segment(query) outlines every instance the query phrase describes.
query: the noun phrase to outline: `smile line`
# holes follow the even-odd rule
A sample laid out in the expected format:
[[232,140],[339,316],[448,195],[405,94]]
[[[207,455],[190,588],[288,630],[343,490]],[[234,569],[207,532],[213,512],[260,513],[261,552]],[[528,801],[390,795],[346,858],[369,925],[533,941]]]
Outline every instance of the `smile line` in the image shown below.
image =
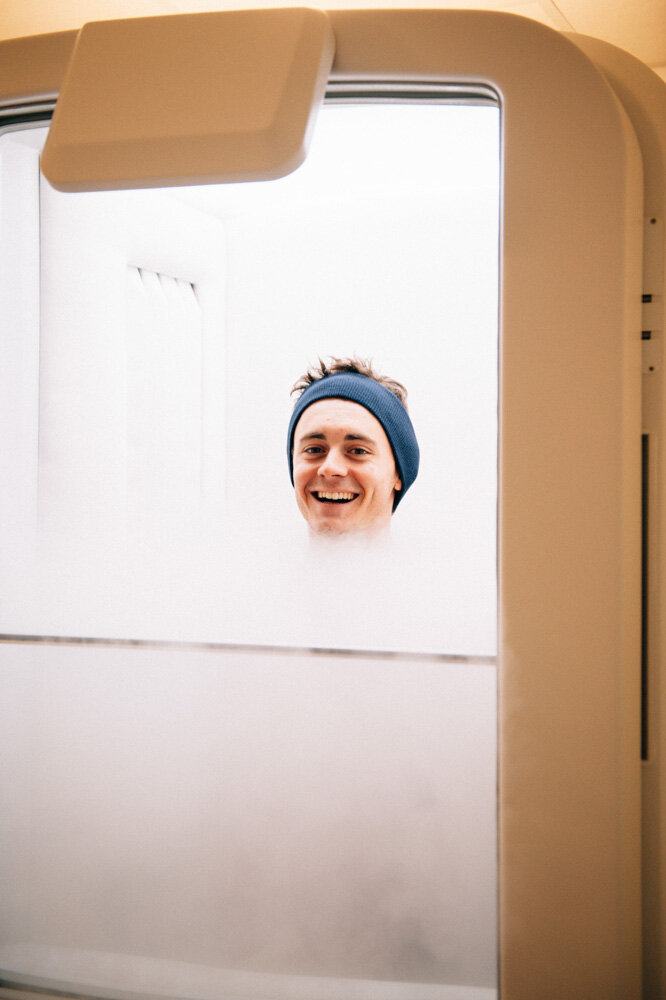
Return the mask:
[[331,491],[312,491],[311,495],[320,503],[327,503],[342,504],[349,503],[356,499],[359,495],[348,491],[341,491],[337,492]]

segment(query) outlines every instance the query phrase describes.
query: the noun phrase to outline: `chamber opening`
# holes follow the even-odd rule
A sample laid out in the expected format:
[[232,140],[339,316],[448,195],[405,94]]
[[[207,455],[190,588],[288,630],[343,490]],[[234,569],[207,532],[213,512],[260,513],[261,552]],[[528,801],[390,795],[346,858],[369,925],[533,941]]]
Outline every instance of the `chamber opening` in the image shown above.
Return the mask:
[[[22,936],[2,942],[0,961],[16,981],[181,996],[345,996],[485,1000],[496,996],[496,541],[499,111],[484,93],[454,95],[422,84],[388,91],[351,83],[321,110],[310,156],[293,175],[271,183],[60,195],[38,177],[41,135],[22,130],[0,138],[3,230],[21,234],[1,248],[0,289],[10,322],[5,343],[8,427],[6,524],[2,614],[3,656],[13,803],[7,815],[7,912]],[[417,479],[394,516],[388,545],[375,546],[357,538],[313,549],[289,480],[285,450],[291,385],[319,356],[356,354],[405,384],[423,461]]]

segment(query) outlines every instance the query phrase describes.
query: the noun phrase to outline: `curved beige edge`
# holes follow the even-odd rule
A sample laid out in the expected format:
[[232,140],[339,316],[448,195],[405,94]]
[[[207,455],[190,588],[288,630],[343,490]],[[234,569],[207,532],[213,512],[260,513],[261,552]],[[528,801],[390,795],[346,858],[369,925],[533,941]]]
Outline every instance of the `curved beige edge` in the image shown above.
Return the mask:
[[640,771],[639,742],[640,576],[640,270],[642,235],[641,167],[636,140],[609,82],[575,43],[535,22],[502,13],[429,10],[336,12],[329,15],[336,42],[335,79],[479,81],[497,89],[502,105],[503,168],[501,333],[500,550],[500,971],[502,1000],[631,1000],[640,996]]
[[54,187],[66,191],[79,191],[271,179],[287,174],[302,164],[316,113],[321,104],[333,56],[334,39],[325,13],[306,8],[263,11],[249,10],[92,22],[81,28],[62,89],[42,158],[42,171]]
[[459,12],[331,13],[336,39],[335,76],[483,82],[497,88],[502,102],[503,190],[501,326],[500,549],[501,637],[500,698],[500,965],[502,1000],[627,999],[640,997],[639,529],[641,169],[635,137],[607,82],[576,46],[550,29],[510,15]]
[[659,363],[643,375],[643,431],[649,435],[651,476],[648,515],[649,547],[648,570],[648,758],[643,764],[643,918],[644,1000],[659,1000],[666,995],[666,814],[666,686],[662,681],[666,635],[666,619],[659,611],[664,605],[663,588],[666,577],[666,507],[664,503],[664,430],[666,426],[666,402],[663,389],[664,294],[666,290],[666,265],[663,242],[663,223],[666,218],[666,83],[640,61],[617,47],[587,36],[569,36],[601,68],[630,116],[644,155],[644,174],[646,234],[650,233],[650,219],[657,218],[661,231],[656,240],[647,240],[643,290],[657,299],[646,307],[643,327],[654,329],[654,351]]

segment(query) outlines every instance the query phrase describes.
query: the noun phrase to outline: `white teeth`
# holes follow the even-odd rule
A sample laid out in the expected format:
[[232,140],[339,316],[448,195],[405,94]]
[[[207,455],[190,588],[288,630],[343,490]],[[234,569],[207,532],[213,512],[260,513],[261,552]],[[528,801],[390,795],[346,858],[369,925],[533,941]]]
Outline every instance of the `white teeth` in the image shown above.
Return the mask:
[[336,500],[353,500],[356,494],[349,492],[323,492],[319,491],[317,495],[319,499]]

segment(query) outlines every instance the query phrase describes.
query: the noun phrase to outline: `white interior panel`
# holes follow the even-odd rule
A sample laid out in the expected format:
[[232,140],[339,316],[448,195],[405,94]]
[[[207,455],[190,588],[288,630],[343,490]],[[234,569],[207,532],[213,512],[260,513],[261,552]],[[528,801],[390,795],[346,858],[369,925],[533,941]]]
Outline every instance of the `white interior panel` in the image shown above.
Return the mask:
[[[493,666],[369,658],[157,650],[42,644],[0,645],[5,714],[0,750],[13,781],[5,782],[0,815],[4,922],[14,930],[0,950],[0,962],[8,971],[128,990],[202,996],[196,989],[205,973],[235,997],[467,998],[444,987],[422,993],[413,984],[484,987],[471,998],[490,996],[496,976],[495,740],[496,684]],[[273,982],[249,975],[233,978],[232,971],[276,975]],[[167,974],[178,975],[167,991],[163,980]],[[393,983],[387,995],[374,979]],[[302,984],[298,977],[325,977]]]
[[[2,492],[2,537],[0,541],[2,572],[7,573],[8,567],[17,568],[34,544],[37,521],[39,340],[40,335],[39,240],[39,153],[27,132],[17,132],[0,143],[0,237],[0,313],[3,335],[0,345],[0,365],[2,384],[0,395],[0,425],[4,429],[0,451],[0,475],[5,486]],[[10,588],[11,572],[5,578],[5,586]]]
[[[134,191],[123,195],[85,194],[68,200],[43,181],[41,206],[42,302],[40,373],[40,521],[49,543],[82,531],[93,545],[109,530],[120,532],[134,527],[137,512],[161,495],[153,514],[158,520],[182,488],[189,493],[189,516],[198,517],[202,439],[203,350],[219,381],[222,371],[220,325],[224,307],[225,245],[223,226],[219,221],[153,192],[146,196]],[[218,454],[208,479],[221,481],[224,456],[224,431],[216,394],[206,393],[211,411],[206,430],[214,439]],[[192,290],[194,284],[208,285],[205,318]],[[142,279],[142,294],[131,277]],[[176,506],[181,517],[187,505]]]

